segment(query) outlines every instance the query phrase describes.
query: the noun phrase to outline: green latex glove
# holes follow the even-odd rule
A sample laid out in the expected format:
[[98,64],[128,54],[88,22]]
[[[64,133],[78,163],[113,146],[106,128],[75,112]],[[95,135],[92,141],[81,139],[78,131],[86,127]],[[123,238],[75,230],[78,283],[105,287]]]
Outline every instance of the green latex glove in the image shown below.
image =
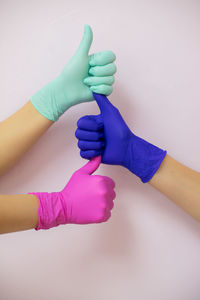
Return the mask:
[[112,85],[115,81],[113,76],[116,71],[116,67],[114,63],[115,55],[112,51],[104,51],[89,56],[88,54],[92,42],[93,36],[91,28],[89,25],[85,25],[84,30],[84,35],[78,49],[74,55],[64,68],[60,75],[56,79],[49,83],[34,95],[31,97],[31,101],[34,107],[45,117],[50,120],[55,121],[70,107],[79,103],[90,101],[94,99],[92,92],[100,93],[106,95],[110,95],[112,92]]

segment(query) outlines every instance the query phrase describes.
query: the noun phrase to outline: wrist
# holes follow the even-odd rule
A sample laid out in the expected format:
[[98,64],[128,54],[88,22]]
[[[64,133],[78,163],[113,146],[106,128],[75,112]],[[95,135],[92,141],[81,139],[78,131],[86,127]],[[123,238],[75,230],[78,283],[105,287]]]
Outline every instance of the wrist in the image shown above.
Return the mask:
[[125,163],[125,167],[141,179],[142,182],[145,183],[149,181],[152,178],[159,168],[163,160],[167,153],[167,151],[165,151],[152,144],[137,136],[133,134],[132,134],[127,150],[126,160]]
[[32,104],[39,113],[49,120],[54,122],[58,120],[60,116],[60,114],[58,111],[57,104],[56,106],[55,92],[53,89],[54,81],[53,81],[49,83],[37,92],[30,98]]
[[38,226],[34,229],[38,230],[43,229],[49,229],[56,226],[67,223],[66,212],[66,208],[64,204],[63,199],[61,192],[56,192],[50,193],[45,192],[41,193],[29,193],[34,195],[38,197],[39,202],[38,211],[37,210],[38,216]]
[[46,118],[54,122],[58,120],[61,115],[71,106],[69,102],[68,98],[65,92],[64,87],[66,85],[63,81],[62,77],[60,76],[59,76],[53,80],[46,85],[32,96],[31,97],[30,99],[32,104],[38,112]]

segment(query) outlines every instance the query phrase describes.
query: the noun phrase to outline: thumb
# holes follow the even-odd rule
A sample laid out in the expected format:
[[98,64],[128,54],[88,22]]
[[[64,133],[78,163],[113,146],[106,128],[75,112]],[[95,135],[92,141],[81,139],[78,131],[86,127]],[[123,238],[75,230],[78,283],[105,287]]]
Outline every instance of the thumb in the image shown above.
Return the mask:
[[98,105],[101,112],[102,113],[103,113],[107,110],[113,109],[116,107],[113,105],[112,104],[105,95],[101,94],[98,94],[93,92],[94,99],[95,99]]
[[79,170],[80,171],[83,173],[90,175],[92,175],[98,168],[101,162],[101,156],[97,156],[97,157],[92,158],[88,163]]
[[93,39],[93,35],[91,27],[89,25],[85,25],[84,28],[84,34],[81,42],[77,51],[78,53],[82,53],[88,55],[88,53],[90,49],[91,44]]

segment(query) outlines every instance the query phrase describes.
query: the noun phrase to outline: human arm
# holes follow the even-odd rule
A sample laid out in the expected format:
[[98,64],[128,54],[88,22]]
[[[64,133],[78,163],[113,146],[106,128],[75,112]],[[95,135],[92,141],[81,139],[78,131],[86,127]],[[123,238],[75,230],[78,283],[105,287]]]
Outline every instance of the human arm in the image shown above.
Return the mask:
[[112,91],[112,85],[114,81],[114,74],[116,69],[114,62],[115,56],[112,51],[104,51],[89,55],[88,54],[92,41],[92,29],[86,24],[83,38],[78,49],[70,61],[68,62],[59,76],[31,97],[31,100],[13,115],[0,123],[0,135],[1,139],[0,148],[0,175],[2,174],[18,160],[61,115],[71,106],[83,102],[93,100],[92,90],[109,95]]
[[57,121],[62,114],[72,106],[80,103],[94,100],[92,91],[108,95],[112,93],[112,85],[115,81],[113,76],[116,71],[116,67],[114,63],[115,55],[112,51],[104,51],[89,55],[90,48],[92,43],[93,37],[92,29],[89,25],[85,25],[83,38],[77,50],[73,56],[65,66],[59,75],[30,98],[33,105],[43,116],[52,121]]
[[200,173],[196,171],[191,169],[177,161],[167,154],[163,161],[158,170],[149,182],[150,185],[158,190],[170,199],[176,204],[198,221],[200,221]]
[[112,179],[106,176],[92,175],[100,165],[101,161],[101,156],[95,158],[74,173],[67,184],[62,191],[49,193],[31,193],[27,195],[0,195],[0,233],[6,233],[35,228],[36,230],[43,229],[48,229],[63,224],[73,223],[74,224],[85,224],[106,222],[110,218],[112,209],[114,205],[113,201],[115,197],[114,187],[115,185]]
[[102,162],[109,164],[121,165],[126,168],[140,178],[142,182],[147,182],[164,194],[193,217],[200,221],[200,174],[186,167],[167,155],[165,151],[138,137],[130,130],[124,121],[120,113],[108,100],[104,95],[95,95],[96,100],[101,112],[98,116],[86,116],[81,118],[78,122],[78,128],[76,131],[76,136],[79,140],[78,145],[80,149],[80,153],[83,158],[90,158],[100,154],[102,155]]
[[0,135],[1,139],[0,148],[0,175],[4,173],[8,169],[18,160],[23,156],[26,151],[31,148],[31,147],[40,137],[53,123],[53,122],[49,120],[40,114],[33,106],[30,101],[29,101],[19,110],[4,121],[0,123]]
[[38,223],[38,216],[37,212],[38,208],[38,203],[39,205],[38,198],[34,195],[0,195],[0,234],[25,230],[36,228]]

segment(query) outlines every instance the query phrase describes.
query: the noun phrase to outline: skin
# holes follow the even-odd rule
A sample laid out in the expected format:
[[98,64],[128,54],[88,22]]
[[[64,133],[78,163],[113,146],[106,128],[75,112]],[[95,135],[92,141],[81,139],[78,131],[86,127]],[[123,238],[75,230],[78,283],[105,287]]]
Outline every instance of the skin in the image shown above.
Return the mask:
[[[77,125],[78,127],[75,134],[78,139],[78,146],[80,149],[80,155],[84,158],[88,159],[97,155],[101,154],[103,163],[123,166],[141,178],[141,172],[134,172],[134,164],[130,169],[129,162],[126,162],[126,156],[133,158],[133,163],[138,162],[143,166],[141,168],[144,172],[145,160],[146,159],[152,160],[151,154],[145,147],[136,149],[138,144],[134,142],[130,152],[131,139],[136,140],[123,119],[118,109],[103,95],[99,95],[94,93],[94,97],[100,110],[100,114],[96,115],[84,116],[78,120]],[[200,173],[193,170],[183,165],[168,155],[163,159],[164,156],[159,156],[157,163],[160,162],[160,157],[163,160],[158,170],[148,182],[152,186],[168,197],[170,199],[194,218],[200,222]],[[104,133],[103,135],[102,128],[104,126]],[[147,153],[144,158],[143,153]],[[115,146],[120,144],[120,147]]]
[[[0,134],[1,138],[0,149],[0,176],[14,165],[31,147],[54,122],[58,120],[59,116],[65,112],[70,107],[79,103],[93,100],[92,90],[108,95],[112,93],[113,76],[116,71],[116,66],[114,65],[115,55],[112,51],[104,51],[89,55],[89,52],[93,37],[92,29],[89,25],[85,25],[83,37],[78,49],[70,61],[65,66],[62,72],[56,79],[49,83],[34,95],[31,97],[31,101],[24,105],[21,109],[4,121],[0,123]],[[12,196],[2,195],[0,201],[0,233],[36,228],[38,202],[37,198],[29,195]],[[88,75],[88,67],[90,69]]]
[[1,138],[0,149],[0,176],[11,167],[21,158],[42,135],[54,122],[50,121],[38,112],[34,107],[30,101],[29,101],[19,110],[4,121],[0,123],[0,134]]
[[[40,91],[31,97],[31,101],[24,105],[21,109],[4,121],[0,123],[0,134],[1,138],[0,149],[0,176],[14,165],[31,147],[53,123],[57,120],[60,115],[71,106],[83,102],[93,100],[92,90],[98,91],[107,95],[111,94],[114,80],[113,74],[116,72],[116,67],[113,63],[115,59],[115,54],[111,51],[103,51],[89,56],[88,54],[92,41],[92,29],[86,24],[82,41],[77,51],[71,60],[67,63],[60,76],[47,85]],[[2,233],[35,228],[37,223],[37,217],[38,199],[29,195],[13,196],[2,195],[0,203],[0,233]],[[90,66],[90,74],[94,75],[88,77],[88,68]],[[53,88],[54,97],[49,97]],[[50,109],[52,104],[52,98],[54,101],[53,109]],[[56,106],[59,110],[54,112]],[[83,82],[84,77],[86,81]]]
[[166,156],[157,172],[149,182],[149,184],[158,190],[165,195],[186,212],[199,222],[200,220],[200,173],[189,168],[185,166],[168,155]]
[[38,216],[37,211],[39,203],[38,198],[34,195],[0,195],[0,234],[25,230],[36,228],[38,224]]
[[[0,134],[1,138],[0,151],[0,174],[2,174],[10,168],[16,161],[20,159],[53,123],[53,122],[42,116],[33,106],[30,101],[14,114],[0,124]],[[200,173],[193,170],[183,165],[168,155],[166,156],[157,172],[149,182],[149,184],[161,192],[194,218],[200,222]],[[36,228],[38,223],[38,218],[37,211],[39,203],[37,197],[33,195],[0,195],[0,233],[5,233],[18,231]]]
[[[2,174],[10,168],[20,159],[54,122],[49,120],[39,113],[29,101],[18,111],[0,124],[0,134],[1,138],[0,149],[0,174]],[[38,198],[33,195],[0,195],[0,233],[5,233],[18,231],[36,228],[38,223],[38,216],[37,211],[39,204]]]

